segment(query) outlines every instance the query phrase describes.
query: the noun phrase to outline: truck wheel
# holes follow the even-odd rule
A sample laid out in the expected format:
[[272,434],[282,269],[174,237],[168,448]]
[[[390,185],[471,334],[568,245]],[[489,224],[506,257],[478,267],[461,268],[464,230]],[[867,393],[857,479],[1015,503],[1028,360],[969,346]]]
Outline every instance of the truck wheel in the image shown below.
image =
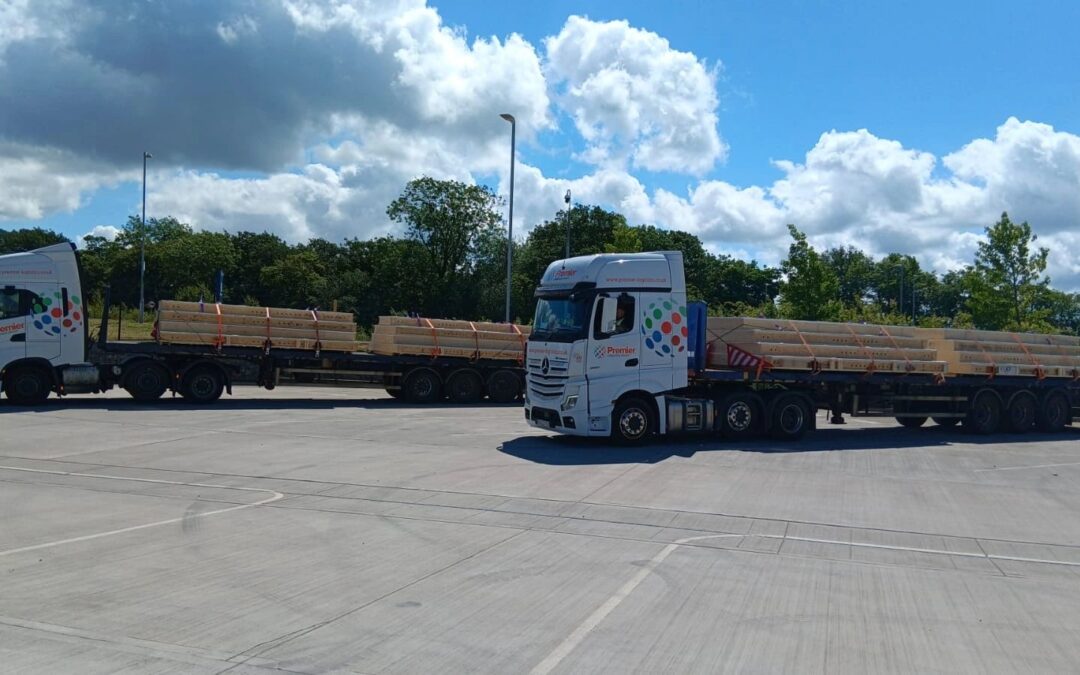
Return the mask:
[[965,429],[973,433],[983,435],[994,433],[999,429],[1002,415],[1002,405],[999,397],[994,391],[984,390],[977,393],[971,402],[969,410],[964,420]]
[[181,395],[190,402],[200,404],[207,404],[216,401],[222,394],[224,387],[224,380],[219,370],[211,366],[204,365],[194,367],[184,375],[180,390]]
[[1029,392],[1021,391],[1014,395],[1007,408],[1006,425],[1007,430],[1013,433],[1025,433],[1035,426],[1037,411],[1037,402],[1035,396]]
[[960,423],[961,418],[953,417],[932,417],[932,419],[938,426],[947,427],[954,427]]
[[770,419],[770,435],[777,440],[798,440],[810,429],[812,422],[811,411],[804,398],[796,395],[787,394],[779,397],[773,404]]
[[520,378],[512,370],[500,369],[491,374],[488,379],[486,385],[487,394],[491,401],[498,403],[509,403],[514,401],[520,396],[522,387]]
[[4,381],[4,388],[8,399],[15,405],[29,406],[40,405],[46,401],[52,388],[52,380],[48,371],[41,367],[29,366],[23,366],[14,369],[8,373]]
[[1059,391],[1052,391],[1044,397],[1041,405],[1037,407],[1036,420],[1036,428],[1042,432],[1059,432],[1068,424],[1071,414],[1070,403],[1066,395]]
[[124,380],[124,388],[136,401],[143,402],[153,401],[161,397],[168,388],[170,381],[170,375],[164,367],[151,361],[143,361],[133,365]]
[[929,418],[921,415],[920,417],[897,417],[896,419],[899,424],[907,428],[918,428],[923,426]]
[[746,439],[758,435],[763,427],[763,403],[758,395],[747,393],[737,393],[729,396],[721,401],[719,410],[720,418],[720,427],[724,436],[734,439]]
[[404,400],[414,403],[432,403],[440,400],[442,384],[438,374],[434,371],[427,368],[419,368],[412,371],[404,378],[401,391]]
[[654,420],[651,406],[643,400],[638,398],[628,398],[618,403],[612,414],[612,438],[620,443],[628,445],[637,444],[644,441],[655,432],[656,424]]
[[447,382],[447,394],[450,400],[456,403],[474,403],[480,400],[483,396],[484,391],[482,379],[476,371],[470,370],[458,370],[450,375]]

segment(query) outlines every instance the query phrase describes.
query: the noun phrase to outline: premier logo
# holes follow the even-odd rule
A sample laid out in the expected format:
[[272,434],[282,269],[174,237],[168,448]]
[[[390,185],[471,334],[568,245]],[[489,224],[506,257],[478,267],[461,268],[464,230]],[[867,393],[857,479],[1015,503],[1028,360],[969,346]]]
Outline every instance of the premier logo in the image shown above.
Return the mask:
[[599,345],[594,351],[595,358],[600,359],[607,357],[630,357],[636,355],[636,347],[632,346],[611,346]]
[[569,269],[561,268],[563,269],[556,270],[553,275],[553,279],[563,279],[575,276],[577,271],[573,269]]

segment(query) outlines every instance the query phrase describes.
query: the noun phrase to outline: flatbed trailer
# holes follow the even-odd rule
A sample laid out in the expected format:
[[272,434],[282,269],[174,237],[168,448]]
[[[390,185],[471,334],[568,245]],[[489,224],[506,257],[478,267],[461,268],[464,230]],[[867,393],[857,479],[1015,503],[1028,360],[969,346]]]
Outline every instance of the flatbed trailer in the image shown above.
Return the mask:
[[508,403],[521,399],[524,369],[517,359],[472,359],[463,357],[388,355],[360,352],[164,343],[153,341],[109,341],[110,293],[105,293],[101,324],[96,338],[89,336],[75,252],[68,245],[57,245],[22,254],[0,256],[0,290],[4,313],[0,318],[0,386],[14,403],[31,404],[43,402],[50,394],[97,393],[119,386],[142,402],[152,401],[171,391],[194,403],[210,404],[238,383],[271,388],[292,384],[381,388],[393,396],[415,403],[432,403],[446,399],[459,403]]
[[[527,350],[525,419],[533,426],[572,435],[613,438],[630,444],[657,435],[685,433],[715,434],[738,440],[765,435],[792,442],[815,428],[821,410],[833,424],[843,423],[845,416],[892,417],[905,427],[920,427],[930,419],[943,426],[962,424],[966,430],[979,434],[1061,431],[1080,413],[1080,345],[1061,346],[1062,361],[1073,365],[1041,368],[1018,335],[1015,348],[1033,359],[1029,374],[1010,362],[996,365],[982,374],[952,371],[928,345],[899,347],[901,341],[913,342],[914,328],[900,328],[870,337],[860,325],[835,323],[835,333],[853,343],[842,349],[827,341],[811,345],[812,338],[786,320],[773,330],[768,320],[735,318],[735,325],[763,324],[773,332],[787,330],[802,356],[754,354],[740,347],[740,340],[727,341],[710,336],[705,305],[687,301],[682,256],[680,252],[602,254],[557,261],[549,266],[536,292],[538,303]],[[874,351],[884,355],[881,369],[875,369]],[[711,347],[726,351],[710,355]],[[877,347],[865,346],[873,338]]]

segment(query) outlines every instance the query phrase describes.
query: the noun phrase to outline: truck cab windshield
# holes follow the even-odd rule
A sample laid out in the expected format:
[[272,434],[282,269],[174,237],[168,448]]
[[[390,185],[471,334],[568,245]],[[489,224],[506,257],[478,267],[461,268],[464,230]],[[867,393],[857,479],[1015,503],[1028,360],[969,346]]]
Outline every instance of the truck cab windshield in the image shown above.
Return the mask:
[[587,337],[589,319],[594,297],[574,298],[568,297],[541,297],[538,301],[530,340],[564,342],[571,342]]

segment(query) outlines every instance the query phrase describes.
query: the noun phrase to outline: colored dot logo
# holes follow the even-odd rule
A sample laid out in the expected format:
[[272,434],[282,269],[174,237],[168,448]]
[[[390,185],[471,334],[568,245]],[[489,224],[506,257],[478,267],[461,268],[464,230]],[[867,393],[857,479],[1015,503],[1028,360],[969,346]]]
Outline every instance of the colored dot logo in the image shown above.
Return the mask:
[[57,336],[66,331],[70,333],[76,333],[83,322],[83,314],[80,297],[72,295],[68,300],[65,308],[63,297],[60,292],[55,292],[50,295],[43,295],[37,297],[31,307],[33,326],[47,335]]
[[677,353],[685,351],[688,329],[685,323],[686,307],[671,300],[651,302],[643,314],[642,333],[645,337],[645,346],[661,356],[669,355],[673,356]]

